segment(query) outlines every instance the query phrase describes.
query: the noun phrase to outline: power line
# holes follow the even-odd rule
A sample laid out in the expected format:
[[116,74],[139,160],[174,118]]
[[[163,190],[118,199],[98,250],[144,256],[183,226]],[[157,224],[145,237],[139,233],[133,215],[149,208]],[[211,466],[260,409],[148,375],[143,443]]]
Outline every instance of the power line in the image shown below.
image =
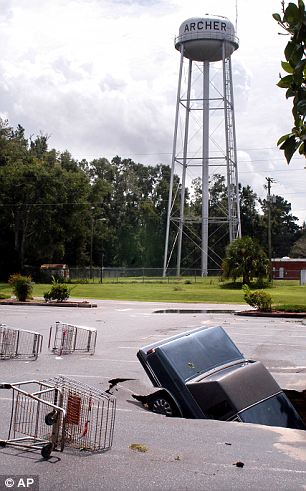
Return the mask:
[[94,203],[84,202],[76,202],[60,203],[56,202],[58,203],[4,203],[6,204],[0,203],[0,207],[14,207],[33,206],[69,206],[73,205],[88,206],[92,206],[93,204]]
[[[113,152],[108,151],[104,153],[110,154],[114,156],[118,155],[119,153],[124,154],[128,154],[130,158],[131,157],[136,156],[150,156],[163,155],[170,156],[173,154],[170,152],[148,152],[136,153],[132,153],[128,151],[114,152]],[[278,151],[279,153],[279,148],[274,146],[275,147],[245,147],[247,148],[241,147],[242,148],[238,147],[236,151],[256,151],[271,150]],[[81,157],[85,159],[86,159],[85,155],[88,157],[94,157],[95,159],[104,158],[102,157],[97,157],[97,154],[79,153],[68,152],[71,154],[72,158],[77,157]],[[62,152],[59,153],[64,153],[64,151]],[[295,158],[293,157],[292,161]],[[284,159],[279,159],[282,160]]]
[[253,170],[241,171],[240,170],[239,174],[245,174],[252,173],[252,174],[256,173],[258,173],[256,174],[265,172],[263,173],[269,172],[269,173],[288,172],[297,171],[301,171],[305,172],[305,168],[291,169],[293,168],[287,168],[283,169],[261,169],[257,171],[257,172]]

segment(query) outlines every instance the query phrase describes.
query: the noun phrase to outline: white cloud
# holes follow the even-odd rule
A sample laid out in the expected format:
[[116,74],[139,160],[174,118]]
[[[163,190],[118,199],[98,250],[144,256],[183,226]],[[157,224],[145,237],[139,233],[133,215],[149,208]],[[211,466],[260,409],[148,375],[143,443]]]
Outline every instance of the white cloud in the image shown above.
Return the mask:
[[[28,134],[36,134],[40,131],[51,134],[50,145],[60,150],[68,149],[76,158],[105,156],[109,158],[117,154],[145,163],[169,162],[171,154],[179,58],[173,42],[181,23],[187,18],[207,13],[224,15],[236,22],[235,1],[219,0],[217,7],[215,0],[200,1],[164,0],[56,0],[49,2],[38,0],[0,0],[0,105],[2,114],[7,115],[13,127],[19,123],[24,126]],[[306,215],[300,189],[305,181],[304,163],[304,159],[294,158],[288,169],[281,152],[276,149],[277,138],[291,129],[290,101],[286,102],[284,92],[276,86],[286,38],[277,35],[279,29],[271,14],[281,10],[280,0],[258,1],[245,0],[239,2],[237,23],[240,46],[232,59],[235,91],[236,124],[240,163],[239,174],[257,192],[262,189],[268,172],[279,182],[275,186],[293,206],[293,212],[303,219]]]

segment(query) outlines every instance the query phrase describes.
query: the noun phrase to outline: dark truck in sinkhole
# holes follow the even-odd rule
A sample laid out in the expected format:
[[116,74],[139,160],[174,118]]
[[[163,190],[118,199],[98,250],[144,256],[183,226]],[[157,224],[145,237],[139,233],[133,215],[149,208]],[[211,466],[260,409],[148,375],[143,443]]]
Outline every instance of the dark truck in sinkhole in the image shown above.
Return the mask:
[[246,359],[222,327],[202,327],[149,345],[138,350],[137,356],[152,383],[156,389],[147,396],[133,396],[138,400],[145,404],[154,412],[170,416],[244,422],[306,430],[303,421],[290,401],[269,372],[261,362]]

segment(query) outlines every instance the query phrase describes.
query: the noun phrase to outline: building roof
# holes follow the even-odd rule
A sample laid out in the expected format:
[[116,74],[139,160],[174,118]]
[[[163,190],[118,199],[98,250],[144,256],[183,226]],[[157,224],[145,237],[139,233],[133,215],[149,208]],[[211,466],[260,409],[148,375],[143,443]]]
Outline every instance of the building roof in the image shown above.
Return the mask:
[[69,267],[65,264],[42,264],[40,267],[40,269],[66,269]]
[[295,258],[283,257],[281,258],[272,258],[271,261],[278,262],[306,262],[306,258]]

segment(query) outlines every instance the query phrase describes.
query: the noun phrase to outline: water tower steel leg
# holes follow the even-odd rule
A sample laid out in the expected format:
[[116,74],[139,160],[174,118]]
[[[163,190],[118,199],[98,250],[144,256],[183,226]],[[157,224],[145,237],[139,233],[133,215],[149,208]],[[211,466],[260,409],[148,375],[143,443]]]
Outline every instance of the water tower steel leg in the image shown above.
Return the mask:
[[174,132],[173,145],[172,156],[171,173],[169,190],[168,207],[167,216],[166,233],[164,254],[163,277],[166,277],[167,268],[169,241],[170,226],[171,220],[172,200],[173,192],[174,172],[176,157],[177,135],[178,131],[179,111],[181,95],[181,90],[182,74],[184,58],[184,48],[182,44],[181,51],[180,63],[177,96],[176,107],[175,119]]
[[201,276],[207,276],[208,272],[208,215],[209,211],[208,207],[209,203],[209,175],[208,171],[209,161],[209,62],[204,60],[203,65],[203,126],[202,161],[202,233],[201,256]]
[[229,130],[228,95],[227,87],[228,85],[228,77],[226,60],[225,55],[225,42],[223,42],[223,58],[222,62],[223,72],[223,88],[224,110],[225,138],[226,152],[227,178],[228,209],[227,211],[228,215],[229,239],[231,243],[233,239],[232,228],[232,209],[231,205],[232,197],[231,199],[232,189],[231,183],[230,156],[229,134]]
[[241,236],[240,214],[239,199],[238,170],[237,172],[237,159],[236,140],[234,114],[232,78],[231,65],[231,58],[225,58],[225,41],[223,44],[223,87],[225,132],[226,152],[227,174],[228,209],[228,215],[229,237],[230,242]]
[[232,75],[231,58],[228,59],[229,65],[230,89],[231,102],[232,118],[232,131],[233,135],[234,157],[235,175],[236,199],[236,210],[237,216],[236,233],[235,238],[241,238],[241,223],[240,208],[239,189],[238,166],[237,152],[236,137],[235,116],[234,103],[233,84]]
[[182,178],[180,204],[179,230],[178,241],[177,266],[177,276],[180,276],[181,268],[182,242],[184,222],[185,200],[186,179],[187,161],[188,144],[189,128],[190,106],[191,81],[192,75],[192,60],[189,60],[188,74],[187,91],[187,95],[185,117],[185,129],[184,136],[183,153]]

